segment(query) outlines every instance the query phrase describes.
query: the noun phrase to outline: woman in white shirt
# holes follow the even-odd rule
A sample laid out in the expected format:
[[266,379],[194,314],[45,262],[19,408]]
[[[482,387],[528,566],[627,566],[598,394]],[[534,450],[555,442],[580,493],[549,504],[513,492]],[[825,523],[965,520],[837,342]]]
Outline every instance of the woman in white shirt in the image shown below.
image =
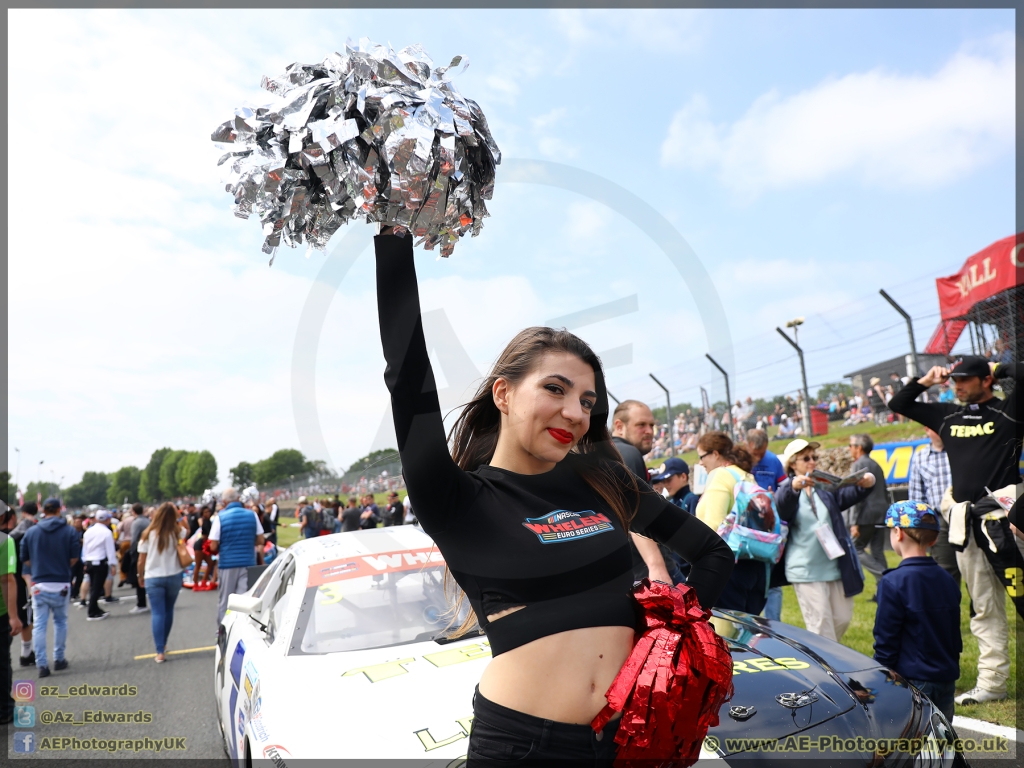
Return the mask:
[[166,645],[173,621],[173,608],[182,584],[182,569],[177,554],[177,545],[184,537],[184,532],[177,524],[177,510],[171,502],[165,502],[156,511],[149,526],[142,533],[138,546],[139,557],[138,570],[138,585],[145,588],[151,606],[152,630],[157,653],[155,661],[160,664],[165,661]]

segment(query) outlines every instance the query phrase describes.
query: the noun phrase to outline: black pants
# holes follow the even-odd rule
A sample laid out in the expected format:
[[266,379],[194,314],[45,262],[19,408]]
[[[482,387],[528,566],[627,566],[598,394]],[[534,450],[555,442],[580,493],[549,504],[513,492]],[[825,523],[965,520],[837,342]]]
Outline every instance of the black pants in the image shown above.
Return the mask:
[[85,568],[82,561],[78,559],[71,569],[72,573],[71,590],[72,599],[77,599],[79,596],[79,592],[84,578]]
[[11,649],[12,637],[10,633],[9,617],[7,613],[0,615],[0,659],[0,697],[0,717],[5,717],[13,714],[15,704],[12,696],[13,674],[11,659]]
[[740,558],[736,563],[729,580],[715,604],[715,608],[747,612],[753,615],[759,615],[764,608],[767,598],[767,590],[770,567],[763,562]]
[[99,616],[105,612],[98,606],[99,597],[103,595],[105,581],[108,573],[108,562],[105,560],[97,564],[89,563],[86,567],[90,582],[90,590],[88,610],[88,616],[92,617]]
[[147,607],[146,594],[145,589],[138,584],[138,569],[139,553],[130,551],[124,555],[129,561],[129,565],[128,582],[135,588],[137,597],[137,607],[142,608]]
[[615,757],[617,746],[614,742],[619,720],[612,721],[597,735],[589,725],[572,724],[543,719],[501,706],[486,699],[477,691],[474,696],[474,717],[468,745],[467,768],[483,768],[491,766],[525,762],[540,765],[547,761],[559,760],[559,765],[611,766]]

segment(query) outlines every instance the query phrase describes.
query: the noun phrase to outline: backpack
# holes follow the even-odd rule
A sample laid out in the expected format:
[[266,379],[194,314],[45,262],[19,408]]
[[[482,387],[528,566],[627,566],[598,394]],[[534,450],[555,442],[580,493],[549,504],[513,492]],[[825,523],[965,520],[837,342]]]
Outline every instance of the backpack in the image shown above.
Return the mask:
[[726,468],[737,480],[733,490],[733,505],[717,531],[733,551],[736,559],[749,559],[775,565],[781,560],[788,535],[788,526],[783,524],[778,514],[773,494],[753,481],[745,479],[731,468]]

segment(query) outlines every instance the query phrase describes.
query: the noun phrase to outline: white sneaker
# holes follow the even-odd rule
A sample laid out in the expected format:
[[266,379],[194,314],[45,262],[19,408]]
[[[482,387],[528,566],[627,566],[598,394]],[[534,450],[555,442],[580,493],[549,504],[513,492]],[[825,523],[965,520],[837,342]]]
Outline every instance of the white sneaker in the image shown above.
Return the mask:
[[138,614],[148,612],[151,610],[148,606],[144,607],[135,606],[128,612],[131,614]]
[[1007,693],[997,693],[978,687],[974,688],[955,697],[955,704],[963,706],[976,704],[984,702],[1003,700],[1007,698]]
[[86,621],[93,621],[105,619],[109,617],[109,612],[103,612],[98,615],[94,616],[88,616]]

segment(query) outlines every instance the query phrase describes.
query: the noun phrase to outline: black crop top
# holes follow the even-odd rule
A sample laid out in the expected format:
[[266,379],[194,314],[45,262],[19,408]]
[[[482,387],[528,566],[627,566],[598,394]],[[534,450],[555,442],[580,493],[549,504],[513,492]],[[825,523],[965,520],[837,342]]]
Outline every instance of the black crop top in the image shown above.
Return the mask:
[[[573,629],[600,626],[637,626],[630,590],[633,582],[629,539],[612,510],[576,471],[580,464],[596,458],[572,453],[548,472],[526,476],[488,465],[466,472],[455,464],[449,450],[422,328],[411,236],[382,235],[375,238],[380,328],[386,362],[385,381],[391,394],[396,433],[406,484],[419,522],[436,543],[457,582],[465,592],[496,655],[545,636]],[[702,606],[711,607],[728,580],[734,561],[732,551],[715,532],[638,481],[640,492],[632,530],[665,544],[693,565],[686,583],[693,587]],[[609,471],[619,474],[628,487],[630,475],[622,464],[602,459]],[[490,623],[485,616],[510,606],[525,606]]]

